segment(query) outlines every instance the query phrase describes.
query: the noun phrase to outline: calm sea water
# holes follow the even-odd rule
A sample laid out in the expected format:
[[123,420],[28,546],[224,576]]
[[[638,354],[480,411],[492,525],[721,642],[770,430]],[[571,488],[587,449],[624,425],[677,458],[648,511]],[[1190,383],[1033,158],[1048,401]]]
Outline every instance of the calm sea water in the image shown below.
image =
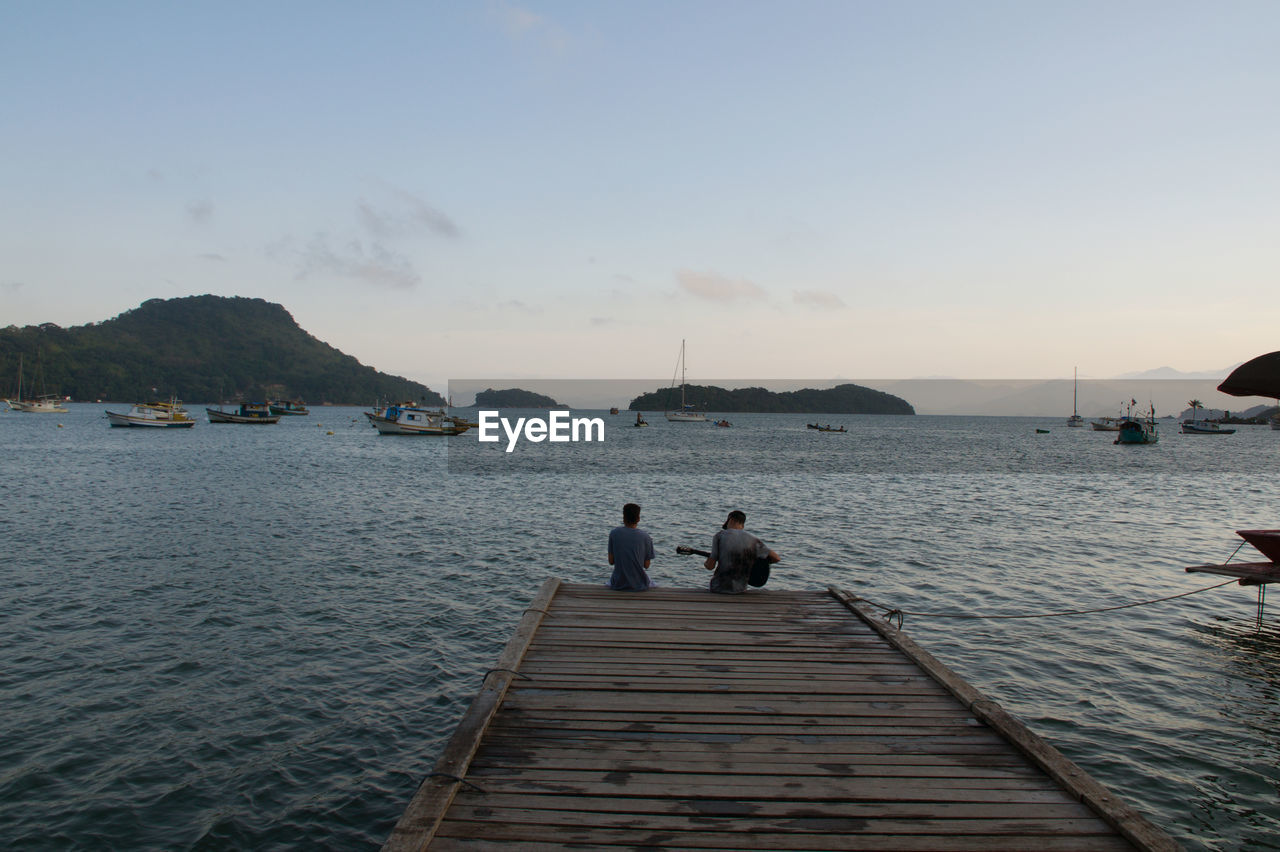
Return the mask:
[[[7,848],[203,849],[374,848],[385,839],[544,578],[604,582],[604,539],[626,501],[639,501],[660,555],[652,573],[662,585],[703,585],[700,560],[675,556],[677,544],[705,545],[729,508],[745,509],[749,527],[784,556],[769,585],[798,590],[835,584],[910,613],[1028,614],[1115,606],[1211,586],[1221,578],[1184,573],[1185,565],[1225,561],[1236,547],[1235,529],[1280,527],[1276,471],[1280,433],[1250,426],[1229,437],[1182,436],[1167,420],[1157,446],[1115,447],[1110,435],[1024,418],[844,418],[850,433],[824,436],[804,428],[804,416],[736,415],[734,429],[664,423],[634,430],[627,415],[609,418],[605,445],[544,445],[513,459],[472,440],[378,437],[355,408],[323,409],[269,428],[200,424],[183,432],[108,428],[100,406],[74,405],[68,415],[0,414],[3,560],[0,564],[0,846]],[[1232,585],[1173,601],[1096,614],[1020,620],[959,620],[908,614],[906,632],[1193,850],[1275,849],[1280,832],[1280,596],[1259,630],[1254,590]]]

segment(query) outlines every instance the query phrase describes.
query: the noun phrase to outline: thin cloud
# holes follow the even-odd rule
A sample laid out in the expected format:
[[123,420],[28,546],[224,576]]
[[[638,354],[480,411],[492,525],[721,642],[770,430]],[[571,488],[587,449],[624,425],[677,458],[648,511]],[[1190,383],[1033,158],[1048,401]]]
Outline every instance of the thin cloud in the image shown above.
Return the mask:
[[599,327],[613,325],[617,323],[616,319],[612,317],[591,317],[590,322],[592,326]]
[[676,272],[677,282],[683,291],[699,298],[721,302],[732,302],[762,298],[767,294],[759,285],[745,279],[731,279],[713,272],[698,272],[690,270],[680,270]]
[[407,258],[389,250],[379,243],[354,240],[336,249],[330,245],[327,235],[318,234],[301,254],[301,267],[297,277],[305,278],[315,274],[346,278],[389,289],[411,289],[420,283],[421,278]]
[[214,211],[214,205],[209,200],[199,200],[188,203],[186,210],[188,217],[192,223],[199,225],[207,224],[212,219]]
[[530,305],[520,300],[512,299],[498,304],[499,308],[506,309],[529,315],[537,315],[542,313],[542,309],[536,306]]
[[5,281],[0,283],[0,290],[11,293],[16,293],[24,287],[24,282],[18,281]]
[[411,193],[392,188],[390,202],[377,206],[363,198],[358,202],[357,213],[362,225],[373,235],[380,238],[390,238],[418,233],[424,231],[443,237],[455,239],[461,235],[461,229],[449,216]]
[[197,256],[203,259],[214,262],[225,262],[228,260],[226,256],[216,253],[204,253]]
[[845,308],[847,304],[837,295],[829,292],[817,290],[795,290],[793,294],[793,299],[796,304],[820,310],[829,310]]
[[570,39],[565,30],[546,17],[530,10],[505,2],[497,2],[490,7],[490,16],[513,42],[532,43],[554,53],[563,53],[569,45]]

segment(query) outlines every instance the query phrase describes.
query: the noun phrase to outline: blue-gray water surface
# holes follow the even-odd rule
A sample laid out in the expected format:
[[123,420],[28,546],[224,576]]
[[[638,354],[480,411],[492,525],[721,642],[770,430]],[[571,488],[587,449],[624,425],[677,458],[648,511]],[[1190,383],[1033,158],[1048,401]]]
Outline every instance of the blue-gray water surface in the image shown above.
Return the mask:
[[[676,544],[705,545],[730,507],[745,510],[750,528],[784,556],[769,587],[809,590],[833,584],[905,612],[906,632],[1193,850],[1275,849],[1280,832],[1280,637],[1273,609],[1258,628],[1255,590],[1231,585],[1164,602],[1098,613],[1032,619],[958,620],[917,613],[1016,615],[1099,609],[1216,586],[1223,578],[1183,572],[1184,566],[1225,561],[1240,543],[1233,530],[1278,527],[1276,469],[1280,432],[1245,426],[1232,436],[1184,436],[1167,420],[1156,446],[1115,447],[1111,435],[1033,418],[821,416],[848,425],[847,434],[814,433],[801,415],[735,415],[733,429],[663,422],[635,430],[628,414],[609,417],[603,445],[525,445],[509,455],[468,435],[450,439],[379,437],[355,408],[322,408],[273,426],[209,425],[182,430],[109,429],[101,406],[75,405],[64,415],[0,414],[3,560],[0,564],[0,847],[20,849],[371,849],[383,842],[544,578],[604,582],[604,540],[625,501],[639,502],[658,551],[652,574],[664,586],[704,586],[702,560],[675,556]],[[1261,559],[1247,545],[1235,561]]]

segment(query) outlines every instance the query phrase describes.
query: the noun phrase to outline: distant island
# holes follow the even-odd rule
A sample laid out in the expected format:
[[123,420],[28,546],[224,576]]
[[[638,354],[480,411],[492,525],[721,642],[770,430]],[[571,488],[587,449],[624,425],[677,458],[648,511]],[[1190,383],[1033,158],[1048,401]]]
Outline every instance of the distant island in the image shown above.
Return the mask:
[[496,409],[501,408],[537,408],[546,409],[569,408],[567,405],[560,403],[548,396],[517,388],[498,390],[489,388],[476,394],[475,407]]
[[16,381],[20,355],[28,373],[39,363],[47,392],[82,400],[130,402],[176,397],[189,401],[301,399],[310,404],[371,404],[379,400],[414,400],[428,406],[444,406],[444,398],[419,382],[379,372],[305,332],[283,306],[255,298],[204,295],[166,300],[152,299],[109,320],[65,329],[53,323],[0,329],[0,382]]
[[[836,414],[915,414],[914,408],[906,401],[896,396],[854,384],[842,384],[829,389],[804,389],[796,391],[774,392],[758,387],[730,390],[713,386],[686,385],[684,391],[685,402],[702,411],[729,413],[813,413]],[[679,391],[665,388],[638,396],[630,402],[628,409],[640,411],[675,410],[679,408]]]

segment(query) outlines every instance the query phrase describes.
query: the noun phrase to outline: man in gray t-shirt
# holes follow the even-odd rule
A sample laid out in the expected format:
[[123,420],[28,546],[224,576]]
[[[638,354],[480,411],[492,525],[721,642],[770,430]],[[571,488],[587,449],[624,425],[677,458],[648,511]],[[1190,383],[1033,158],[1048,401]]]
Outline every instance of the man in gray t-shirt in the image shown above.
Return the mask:
[[623,525],[611,530],[608,540],[608,563],[614,567],[608,586],[615,590],[641,591],[655,586],[646,573],[654,556],[653,542],[648,532],[638,528],[640,505],[628,503],[623,506]]
[[751,570],[757,559],[764,559],[771,564],[781,561],[779,555],[770,549],[758,538],[744,531],[745,513],[735,509],[729,515],[722,528],[713,538],[710,555],[705,562],[703,567],[714,571],[710,584],[711,592],[736,594],[746,591]]

